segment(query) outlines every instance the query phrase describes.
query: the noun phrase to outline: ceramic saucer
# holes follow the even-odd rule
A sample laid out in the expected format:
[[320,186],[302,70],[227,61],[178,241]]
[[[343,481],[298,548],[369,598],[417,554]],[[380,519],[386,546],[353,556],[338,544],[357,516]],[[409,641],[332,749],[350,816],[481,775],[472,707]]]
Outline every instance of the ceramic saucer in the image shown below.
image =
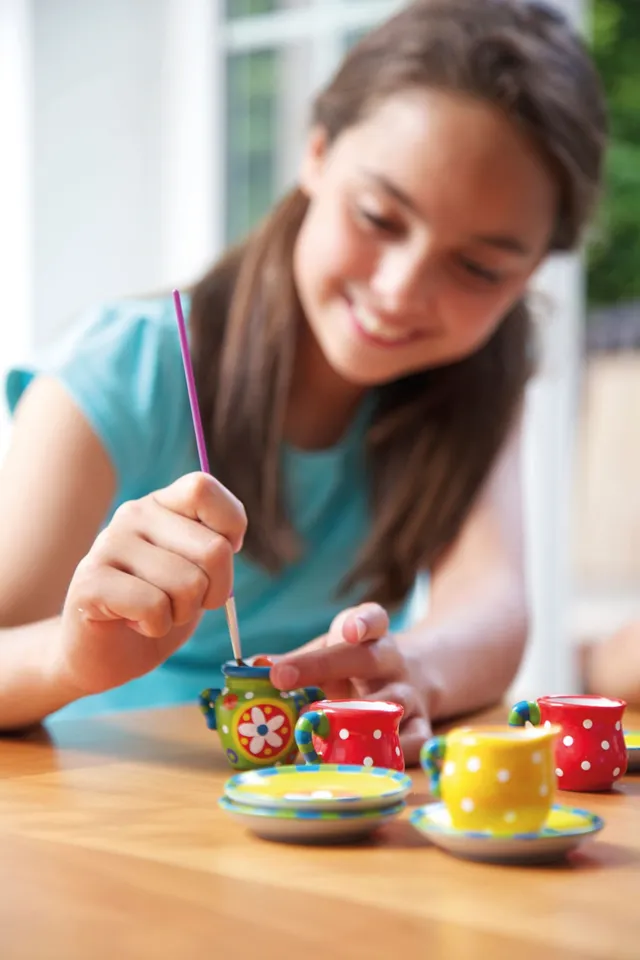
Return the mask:
[[280,842],[333,843],[347,842],[362,839],[400,814],[406,806],[404,800],[381,810],[341,810],[337,811],[289,810],[250,806],[234,802],[223,796],[218,802],[221,808],[239,823],[261,838]]
[[332,811],[347,810],[355,811],[377,810],[394,805],[405,798],[413,785],[410,777],[397,771],[353,765],[307,764],[306,765],[274,767],[237,774],[227,781],[224,788],[225,795],[235,802],[253,807],[266,807],[284,810],[295,810],[303,808]]
[[625,731],[624,736],[627,749],[627,755],[628,761],[627,772],[635,772],[640,771],[640,731]]
[[507,836],[496,836],[486,833],[459,831],[452,827],[449,814],[443,803],[427,805],[416,810],[409,819],[414,827],[436,845],[456,856],[472,860],[505,864],[522,864],[551,862],[565,857],[570,851],[602,829],[604,822],[600,817],[584,810],[558,805],[553,805],[544,828],[538,833]]

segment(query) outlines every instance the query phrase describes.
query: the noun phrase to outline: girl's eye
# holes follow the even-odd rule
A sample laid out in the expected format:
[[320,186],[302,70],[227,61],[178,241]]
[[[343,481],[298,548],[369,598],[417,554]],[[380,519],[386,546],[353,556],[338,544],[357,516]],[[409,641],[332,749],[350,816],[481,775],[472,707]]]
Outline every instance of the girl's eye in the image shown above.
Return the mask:
[[398,233],[400,229],[399,225],[393,221],[364,208],[358,208],[359,216],[370,225],[383,232],[390,233]]
[[501,279],[500,274],[486,268],[476,262],[463,257],[461,257],[460,262],[464,269],[470,274],[485,281],[486,283],[497,284]]

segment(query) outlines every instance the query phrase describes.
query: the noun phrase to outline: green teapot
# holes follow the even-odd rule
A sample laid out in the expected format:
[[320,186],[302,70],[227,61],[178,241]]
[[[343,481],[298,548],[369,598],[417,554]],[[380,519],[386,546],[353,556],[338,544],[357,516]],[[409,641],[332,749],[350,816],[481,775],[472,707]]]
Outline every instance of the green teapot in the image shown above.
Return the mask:
[[247,664],[238,665],[236,661],[227,661],[221,669],[226,683],[223,689],[208,688],[200,694],[199,703],[209,728],[217,731],[230,766],[237,771],[289,764],[295,760],[298,750],[294,735],[296,722],[304,706],[325,698],[322,690],[314,686],[290,692],[279,691],[270,681],[270,667]]

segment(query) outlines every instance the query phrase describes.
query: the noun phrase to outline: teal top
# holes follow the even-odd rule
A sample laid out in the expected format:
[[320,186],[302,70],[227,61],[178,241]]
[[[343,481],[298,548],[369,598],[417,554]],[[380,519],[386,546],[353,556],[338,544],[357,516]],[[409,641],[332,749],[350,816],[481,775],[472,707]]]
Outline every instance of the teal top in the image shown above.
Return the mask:
[[[86,417],[109,454],[117,473],[117,491],[107,521],[119,504],[168,485],[183,474],[199,469],[172,299],[122,301],[93,310],[59,349],[36,365],[38,370],[58,378]],[[337,597],[337,586],[353,564],[370,527],[367,475],[365,471],[363,438],[368,418],[368,404],[364,404],[342,441],[329,449],[310,452],[286,447],[283,452],[292,521],[306,547],[303,556],[277,576],[271,576],[242,553],[236,555],[234,588],[244,655],[287,652],[326,632],[334,615],[360,598],[354,593]],[[224,610],[206,612],[193,636],[159,668],[114,690],[86,698],[61,710],[56,716],[70,717],[107,711],[196,701],[202,688],[221,684],[221,664],[232,656]],[[12,412],[37,369],[24,366],[9,370],[5,392]],[[409,605],[394,616],[394,628],[402,627]],[[189,299],[184,298],[185,314],[188,318]]]

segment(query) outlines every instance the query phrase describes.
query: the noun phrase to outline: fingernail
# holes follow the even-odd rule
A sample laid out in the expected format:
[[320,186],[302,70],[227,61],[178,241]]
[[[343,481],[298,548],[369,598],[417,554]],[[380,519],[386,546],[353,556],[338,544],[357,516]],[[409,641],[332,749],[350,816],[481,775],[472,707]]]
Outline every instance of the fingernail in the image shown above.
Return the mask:
[[298,668],[290,664],[279,664],[274,667],[272,672],[278,685],[284,689],[294,689],[300,678],[300,673]]
[[362,640],[365,636],[367,632],[368,626],[365,620],[360,617],[356,617],[355,620],[356,627],[358,640]]

